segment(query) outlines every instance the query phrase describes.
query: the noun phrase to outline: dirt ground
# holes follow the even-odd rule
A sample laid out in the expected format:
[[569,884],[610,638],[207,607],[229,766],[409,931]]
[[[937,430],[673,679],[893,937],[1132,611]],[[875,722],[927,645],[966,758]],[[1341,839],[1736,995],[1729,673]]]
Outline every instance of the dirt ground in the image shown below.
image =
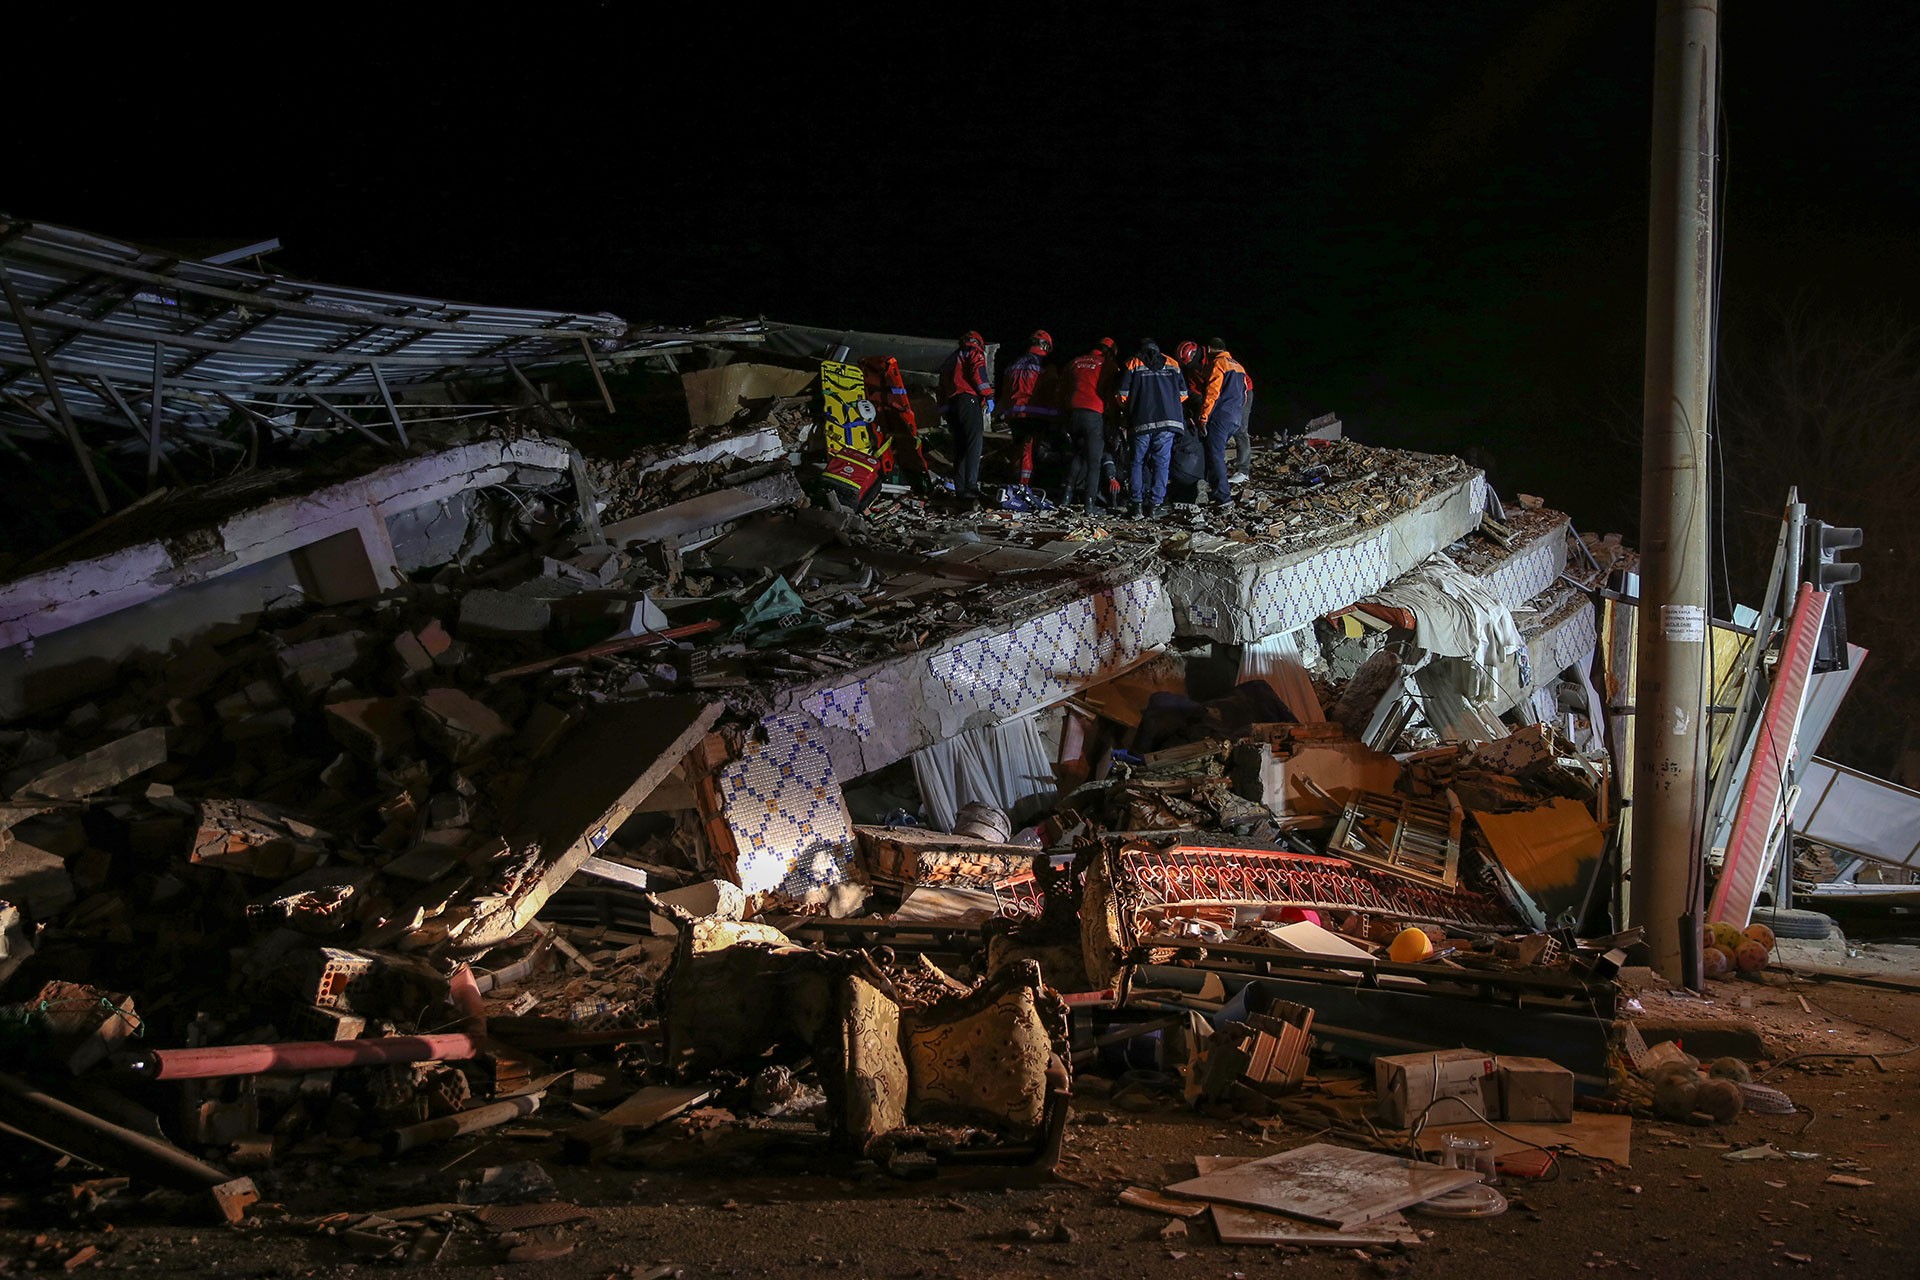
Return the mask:
[[[1483,1221],[1410,1216],[1426,1243],[1400,1253],[1220,1246],[1203,1216],[1179,1239],[1162,1238],[1169,1219],[1118,1205],[1115,1194],[1128,1183],[1156,1188],[1191,1174],[1194,1155],[1263,1155],[1306,1142],[1314,1135],[1167,1110],[1133,1115],[1088,1092],[1077,1104],[1060,1176],[1042,1179],[983,1169],[907,1183],[873,1168],[836,1166],[809,1143],[735,1145],[726,1139],[677,1144],[677,1169],[630,1153],[617,1164],[585,1169],[562,1165],[547,1130],[465,1140],[404,1166],[373,1160],[274,1169],[259,1180],[285,1212],[237,1229],[189,1224],[181,1200],[109,1201],[93,1218],[77,1218],[69,1196],[15,1202],[0,1228],[0,1274],[52,1269],[88,1245],[98,1251],[74,1269],[254,1277],[348,1277],[392,1269],[322,1214],[363,1213],[454,1199],[454,1180],[486,1166],[536,1159],[555,1177],[561,1197],[591,1210],[590,1221],[501,1236],[469,1223],[452,1235],[438,1264],[406,1263],[406,1270],[439,1276],[646,1277],[673,1263],[688,1276],[836,1275],[886,1277],[1055,1276],[1085,1269],[1109,1277],[1236,1277],[1290,1269],[1290,1275],[1552,1277],[1615,1269],[1661,1277],[1747,1275],[1779,1268],[1811,1275],[1911,1278],[1920,1274],[1920,1195],[1909,1176],[1920,1141],[1920,1052],[1895,1056],[1920,1036],[1920,996],[1852,985],[1795,981],[1783,986],[1717,983],[1703,1015],[1753,1017],[1770,1041],[1794,1052],[1880,1052],[1879,1067],[1869,1059],[1802,1057],[1763,1076],[1812,1113],[1787,1117],[1746,1115],[1719,1129],[1635,1121],[1631,1168],[1564,1158],[1554,1179],[1505,1185],[1516,1201],[1505,1215]],[[1730,1162],[1726,1152],[1763,1141],[1817,1158]],[[514,1244],[551,1256],[547,1261],[507,1262]]]

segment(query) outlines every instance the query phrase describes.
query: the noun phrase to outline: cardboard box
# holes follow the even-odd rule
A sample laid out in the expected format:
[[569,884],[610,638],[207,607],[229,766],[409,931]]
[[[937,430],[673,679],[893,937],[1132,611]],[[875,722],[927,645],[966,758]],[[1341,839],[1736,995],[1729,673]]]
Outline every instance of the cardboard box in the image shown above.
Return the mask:
[[1509,1121],[1567,1123],[1572,1119],[1574,1087],[1572,1072],[1544,1058],[1504,1057],[1498,1060],[1498,1077],[1500,1101],[1503,1117]]
[[1428,1053],[1382,1056],[1375,1059],[1376,1089],[1383,1118],[1393,1128],[1409,1128],[1425,1114],[1427,1124],[1446,1124],[1498,1118],[1498,1088],[1495,1057],[1473,1050],[1462,1049]]

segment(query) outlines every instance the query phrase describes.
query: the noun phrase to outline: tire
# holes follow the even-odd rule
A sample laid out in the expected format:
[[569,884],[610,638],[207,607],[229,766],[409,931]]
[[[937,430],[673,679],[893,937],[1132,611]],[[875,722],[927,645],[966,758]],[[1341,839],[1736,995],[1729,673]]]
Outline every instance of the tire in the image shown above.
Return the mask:
[[1768,908],[1757,908],[1752,914],[1752,922],[1766,925],[1772,929],[1777,938],[1808,940],[1825,940],[1836,926],[1832,918],[1822,913],[1796,909]]

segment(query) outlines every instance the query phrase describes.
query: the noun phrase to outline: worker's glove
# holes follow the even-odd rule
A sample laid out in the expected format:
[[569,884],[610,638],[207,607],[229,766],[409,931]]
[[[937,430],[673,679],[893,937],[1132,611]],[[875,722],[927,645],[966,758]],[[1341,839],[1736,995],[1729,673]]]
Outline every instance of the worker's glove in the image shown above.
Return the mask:
[[984,412],[986,416],[990,418],[994,415],[996,402],[993,397],[989,396],[984,401]]

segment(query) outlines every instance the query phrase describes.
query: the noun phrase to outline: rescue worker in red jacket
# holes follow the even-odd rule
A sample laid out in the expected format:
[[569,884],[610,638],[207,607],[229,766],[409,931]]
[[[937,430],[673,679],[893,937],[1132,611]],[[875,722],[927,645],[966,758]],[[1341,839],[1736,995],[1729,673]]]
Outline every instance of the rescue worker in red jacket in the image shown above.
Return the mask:
[[1066,372],[1069,440],[1074,450],[1063,504],[1073,506],[1077,494],[1089,514],[1094,512],[1102,479],[1106,448],[1106,416],[1117,376],[1116,345],[1112,338],[1103,338],[1087,352],[1071,361]]
[[979,506],[979,475],[985,423],[993,408],[993,393],[986,366],[984,338],[976,331],[968,331],[938,369],[937,398],[944,422],[953,438],[956,498]]
[[1132,469],[1133,513],[1135,518],[1150,517],[1165,501],[1175,437],[1184,427],[1184,405],[1189,396],[1184,378],[1176,362],[1161,351],[1154,339],[1144,339],[1136,356],[1128,362],[1118,381],[1115,395],[1132,435]]
[[1230,510],[1232,499],[1226,456],[1229,443],[1246,433],[1253,396],[1253,382],[1246,369],[1233,356],[1221,338],[1210,339],[1206,371],[1206,388],[1198,416],[1198,427],[1206,446],[1208,484],[1215,507]]
[[1054,389],[1048,360],[1053,348],[1053,340],[1047,331],[1040,329],[1030,334],[1028,352],[1008,365],[1003,375],[999,403],[1004,420],[1013,433],[1017,454],[1016,483],[1024,489],[1030,487],[1033,475],[1035,440],[1058,422],[1058,409],[1052,402]]

